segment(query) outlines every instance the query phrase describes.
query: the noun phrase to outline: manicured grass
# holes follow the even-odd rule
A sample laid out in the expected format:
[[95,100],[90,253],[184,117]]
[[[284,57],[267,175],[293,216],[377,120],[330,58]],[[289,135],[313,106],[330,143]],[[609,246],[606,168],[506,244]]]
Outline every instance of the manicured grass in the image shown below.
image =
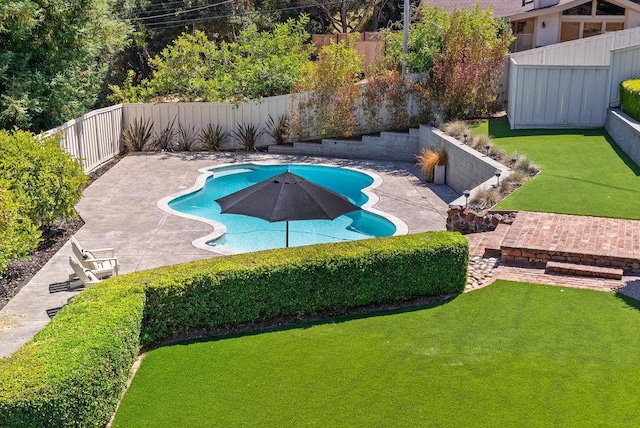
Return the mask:
[[123,401],[115,419],[115,427],[204,426],[298,427],[311,426],[498,426],[502,427],[541,426],[640,426],[638,386],[640,382],[640,302],[600,292],[499,281],[489,287],[430,307],[302,325],[264,333],[162,347],[148,353]]
[[509,153],[517,152],[526,155],[542,168],[542,172],[535,179],[530,181],[497,205],[496,209],[512,209],[532,211],[636,219],[640,219],[640,168],[621,150],[604,130],[510,130],[507,120],[498,119],[476,125],[474,130],[475,134],[487,134],[493,136],[496,144]]

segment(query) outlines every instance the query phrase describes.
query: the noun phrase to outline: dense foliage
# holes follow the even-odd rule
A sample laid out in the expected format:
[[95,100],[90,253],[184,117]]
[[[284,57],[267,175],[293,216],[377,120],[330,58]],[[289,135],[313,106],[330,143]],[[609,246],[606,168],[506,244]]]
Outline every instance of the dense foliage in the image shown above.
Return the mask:
[[9,183],[4,180],[0,179],[0,276],[10,261],[26,256],[38,245],[40,234],[37,228],[30,219],[23,214],[24,203],[20,203],[17,196],[12,193],[9,189]]
[[640,79],[629,79],[620,83],[620,95],[621,107],[623,111],[636,120],[640,122]]
[[309,37],[304,28],[309,18],[302,16],[296,20],[291,20],[279,25],[271,32],[259,32],[254,24],[241,32],[236,42],[217,42],[210,40],[201,30],[191,34],[184,34],[150,61],[154,71],[152,77],[144,80],[138,85],[133,84],[134,73],[131,71],[123,87],[112,86],[113,93],[111,99],[118,102],[145,102],[161,99],[169,99],[183,101],[239,101],[289,93],[301,75],[301,67],[309,61],[309,53],[303,46]]
[[[425,73],[429,82],[430,94],[439,107],[446,119],[467,118],[485,114],[496,108],[495,103],[499,92],[498,81],[504,59],[508,53],[508,48],[513,39],[510,28],[504,20],[494,17],[491,9],[482,10],[478,4],[471,10],[460,8],[449,15],[443,8],[424,5],[421,10],[422,20],[411,26],[409,41],[409,51],[406,58],[408,72]],[[401,44],[401,34],[390,34],[386,35],[388,55],[395,59],[398,68],[403,60]]]
[[76,213],[74,207],[82,195],[83,187],[86,181],[80,160],[73,158],[59,146],[59,136],[37,137],[32,133],[17,130],[11,131],[0,130],[0,274],[9,261],[28,255],[37,246],[40,236],[38,226],[51,223],[58,219],[75,217]]
[[298,101],[296,111],[292,111],[293,134],[298,140],[309,136],[322,137],[331,137],[340,136],[349,137],[355,135],[358,125],[358,119],[356,115],[358,103],[359,89],[356,83],[360,80],[362,60],[355,48],[356,35],[352,35],[337,43],[333,42],[321,48],[316,62],[308,63],[303,76],[295,90],[302,93],[307,92],[303,98]]
[[300,316],[328,310],[341,310],[369,304],[391,302],[421,296],[460,292],[465,288],[469,243],[458,233],[437,232],[334,244],[317,245],[214,258],[115,277],[84,291],[61,310],[51,322],[26,345],[9,358],[0,359],[0,426],[22,427],[103,426],[113,412],[141,343],[147,345],[187,332],[205,333],[211,329],[233,326],[245,322],[270,320],[280,316]]
[[128,26],[115,16],[114,0],[18,0],[0,3],[0,121],[0,128],[10,129],[15,126],[36,131],[46,130],[85,113],[94,105],[110,63],[116,53],[123,49],[130,31]]

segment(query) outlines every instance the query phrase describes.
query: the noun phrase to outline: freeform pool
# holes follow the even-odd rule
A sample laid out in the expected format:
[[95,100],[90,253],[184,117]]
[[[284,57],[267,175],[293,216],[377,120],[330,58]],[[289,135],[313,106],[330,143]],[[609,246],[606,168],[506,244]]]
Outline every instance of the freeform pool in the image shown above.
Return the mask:
[[[201,181],[198,189],[179,196],[166,198],[157,204],[163,209],[186,217],[200,219],[213,224],[215,229],[214,236],[204,241],[207,248],[220,253],[248,252],[285,246],[285,222],[270,223],[264,220],[252,217],[232,214],[221,214],[219,205],[214,200],[272,177],[288,170],[347,197],[354,204],[365,208],[339,217],[332,221],[326,220],[289,221],[289,246],[297,246],[354,240],[375,237],[389,236],[399,233],[406,233],[406,226],[396,218],[369,208],[378,198],[368,190],[379,184],[372,175],[351,169],[322,165],[298,164],[237,164],[203,170],[207,177]],[[194,245],[201,246],[194,241]]]

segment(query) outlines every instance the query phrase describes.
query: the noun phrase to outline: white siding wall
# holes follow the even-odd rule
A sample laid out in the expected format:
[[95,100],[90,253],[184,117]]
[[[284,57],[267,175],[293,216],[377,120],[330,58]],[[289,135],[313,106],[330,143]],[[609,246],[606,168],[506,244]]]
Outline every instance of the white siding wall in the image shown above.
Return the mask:
[[69,153],[83,160],[84,169],[87,173],[116,156],[121,150],[122,114],[122,105],[117,105],[91,112],[46,132],[45,135],[62,132],[61,146]]
[[[537,17],[536,35],[535,46],[537,47],[555,44],[558,42],[560,29],[560,21],[561,13],[555,13],[553,14],[545,15]],[[543,21],[545,24],[545,28],[542,28]]]
[[516,70],[514,74],[514,91],[509,93],[509,120],[512,128],[569,127],[599,127],[604,126],[606,116],[608,67],[585,66],[579,67],[546,66],[530,65],[515,65]]
[[519,64],[560,65],[608,65],[610,60],[609,55],[610,50],[629,46],[640,43],[640,27],[627,30],[613,32],[598,36],[561,43],[512,54],[510,56]]

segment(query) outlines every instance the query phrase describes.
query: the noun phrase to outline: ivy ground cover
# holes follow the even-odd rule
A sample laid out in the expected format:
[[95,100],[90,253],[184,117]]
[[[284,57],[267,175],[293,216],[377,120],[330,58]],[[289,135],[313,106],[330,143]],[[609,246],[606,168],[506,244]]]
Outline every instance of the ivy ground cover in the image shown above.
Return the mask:
[[497,205],[496,209],[510,209],[617,218],[640,219],[640,168],[627,156],[604,130],[510,130],[507,119],[493,119],[475,126],[474,130],[475,134],[486,134],[492,136],[494,143],[509,153],[525,154],[541,167],[541,173],[533,180],[529,181]]
[[114,422],[115,427],[198,426],[268,426],[289,427],[324,426],[639,426],[637,386],[640,382],[640,335],[636,334],[640,319],[640,302],[619,296],[593,291],[499,281],[489,287],[426,307],[338,319],[252,334],[161,347],[148,353],[122,402]]

